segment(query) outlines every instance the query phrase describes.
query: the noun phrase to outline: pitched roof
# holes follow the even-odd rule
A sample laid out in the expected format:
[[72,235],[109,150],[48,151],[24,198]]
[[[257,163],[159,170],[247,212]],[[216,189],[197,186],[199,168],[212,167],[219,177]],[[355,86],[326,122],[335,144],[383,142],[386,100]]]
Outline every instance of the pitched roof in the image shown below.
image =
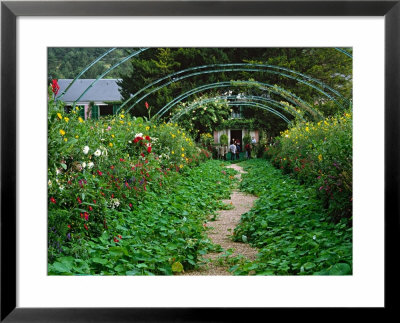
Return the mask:
[[[93,85],[83,97],[79,99],[79,102],[90,102],[121,101],[122,97],[119,91],[120,88],[117,83],[118,79],[100,79]],[[61,99],[62,101],[67,102],[74,102],[90,85],[95,79],[78,79],[68,90],[65,94]],[[59,79],[58,82],[60,89],[59,88],[58,97],[63,92],[72,81],[72,79]]]

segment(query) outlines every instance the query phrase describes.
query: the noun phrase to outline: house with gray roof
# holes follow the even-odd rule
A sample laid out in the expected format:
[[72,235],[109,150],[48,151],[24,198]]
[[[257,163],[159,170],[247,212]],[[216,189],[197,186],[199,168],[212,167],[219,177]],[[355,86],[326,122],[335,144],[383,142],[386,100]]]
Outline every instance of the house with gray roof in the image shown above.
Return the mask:
[[[81,107],[81,114],[85,119],[90,118],[96,119],[101,116],[111,115],[115,113],[119,107],[123,99],[120,92],[120,88],[117,83],[119,79],[101,79],[92,85],[95,79],[78,79],[68,90],[62,97],[61,95],[73,80],[71,79],[59,79],[58,82],[60,88],[58,93],[57,98],[61,96],[60,100],[64,102],[66,111],[70,111],[74,102],[76,101],[75,105]],[[87,89],[89,90],[80,98],[81,94]]]

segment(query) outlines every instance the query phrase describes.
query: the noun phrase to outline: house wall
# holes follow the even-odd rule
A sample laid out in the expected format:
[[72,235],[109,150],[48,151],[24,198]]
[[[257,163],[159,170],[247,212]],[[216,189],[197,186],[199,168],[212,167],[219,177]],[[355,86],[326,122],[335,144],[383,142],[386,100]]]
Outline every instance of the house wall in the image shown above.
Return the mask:
[[[226,129],[222,130],[218,130],[220,131],[215,130],[214,133],[214,143],[219,143],[220,141],[220,137],[222,134],[226,134],[228,137],[228,143],[230,143],[231,139],[231,130],[235,130],[233,129]],[[242,136],[241,141],[242,141],[244,136],[248,134],[252,137],[255,137],[257,144],[259,140],[259,130],[252,130],[244,129],[240,129],[238,130],[242,130]]]

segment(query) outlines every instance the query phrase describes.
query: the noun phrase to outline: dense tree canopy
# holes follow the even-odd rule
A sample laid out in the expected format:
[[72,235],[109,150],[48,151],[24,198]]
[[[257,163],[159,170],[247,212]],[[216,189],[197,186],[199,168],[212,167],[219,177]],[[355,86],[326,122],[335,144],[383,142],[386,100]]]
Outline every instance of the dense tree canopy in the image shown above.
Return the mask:
[[[187,104],[206,95],[207,97],[220,96],[229,91],[234,96],[239,94],[263,97],[285,104],[293,109],[293,105],[307,117],[312,118],[334,115],[338,110],[348,107],[352,96],[352,59],[336,48],[150,48],[109,73],[107,77],[120,78],[121,91],[125,101],[149,84],[168,75],[185,69],[207,65],[243,63],[274,65],[280,68],[252,67],[252,70],[240,71],[228,71],[231,67],[210,67],[180,74],[176,78],[192,73],[223,69],[223,71],[195,75],[172,83],[157,90],[136,104],[130,112],[135,115],[147,116],[148,112],[145,107],[145,101],[150,105],[152,115],[181,94],[205,84],[236,81],[234,86],[204,90],[190,96],[182,101]],[[49,78],[74,78],[86,65],[105,52],[108,48],[49,48]],[[269,131],[279,131],[286,127],[285,123],[279,118],[267,111],[251,107],[241,107],[242,115],[255,125]],[[83,78],[95,78],[128,54],[133,49],[116,49],[100,61],[84,74]],[[204,117],[194,117],[193,112],[181,116],[180,121],[203,131],[215,125],[213,114],[206,127],[193,124],[195,118],[198,124]],[[345,99],[333,94],[330,98],[316,89],[297,80],[302,79],[332,94],[328,89],[330,87],[342,95]],[[169,81],[174,80],[168,79],[147,89],[128,103],[124,108],[129,108],[137,99]],[[310,76],[326,84],[329,87],[325,87],[288,70],[293,70]],[[267,83],[271,87],[254,84],[240,84],[241,81],[253,81]],[[166,113],[164,118],[182,110],[181,106]],[[280,89],[294,93],[297,98],[293,100]],[[294,117],[286,111],[279,111],[289,118]],[[211,102],[201,108],[208,106],[214,112]],[[347,52],[352,53],[352,49],[346,48]],[[272,86],[277,86],[274,91]],[[334,96],[338,101],[333,101]]]

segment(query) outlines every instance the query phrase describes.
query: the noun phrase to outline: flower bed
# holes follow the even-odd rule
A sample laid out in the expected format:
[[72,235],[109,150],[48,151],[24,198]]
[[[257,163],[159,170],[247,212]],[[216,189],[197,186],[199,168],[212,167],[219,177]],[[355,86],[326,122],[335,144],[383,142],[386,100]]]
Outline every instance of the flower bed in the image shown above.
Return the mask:
[[344,218],[351,219],[352,213],[352,113],[346,112],[339,116],[328,118],[317,123],[308,123],[300,124],[282,133],[273,146],[267,147],[264,156],[285,173],[290,173],[301,182],[314,187],[331,215],[337,220]]
[[[66,115],[61,104],[50,101],[48,117],[48,195],[49,199],[48,216],[48,254],[50,274],[168,274],[195,265],[199,254],[207,245],[202,237],[204,217],[221,205],[217,200],[226,196],[231,182],[228,175],[221,172],[221,162],[200,163],[208,160],[211,156],[208,152],[198,148],[190,137],[175,124],[159,124],[122,114],[104,119],[83,121],[77,109]],[[216,182],[221,186],[216,189]]]

